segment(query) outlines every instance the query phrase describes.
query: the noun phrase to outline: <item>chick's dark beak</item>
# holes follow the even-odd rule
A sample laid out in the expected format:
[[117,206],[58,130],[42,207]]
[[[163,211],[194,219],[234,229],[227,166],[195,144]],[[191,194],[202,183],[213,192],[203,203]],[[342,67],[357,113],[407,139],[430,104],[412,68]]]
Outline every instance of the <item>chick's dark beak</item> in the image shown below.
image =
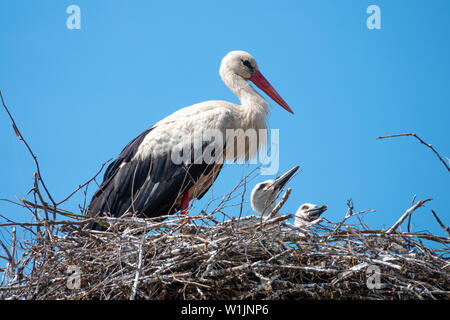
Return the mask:
[[273,185],[275,190],[276,189],[281,190],[288,182],[293,176],[299,168],[299,166],[296,166],[280,176],[275,179]]
[[327,205],[325,205],[315,208],[309,210],[308,215],[311,218],[317,218],[328,209]]

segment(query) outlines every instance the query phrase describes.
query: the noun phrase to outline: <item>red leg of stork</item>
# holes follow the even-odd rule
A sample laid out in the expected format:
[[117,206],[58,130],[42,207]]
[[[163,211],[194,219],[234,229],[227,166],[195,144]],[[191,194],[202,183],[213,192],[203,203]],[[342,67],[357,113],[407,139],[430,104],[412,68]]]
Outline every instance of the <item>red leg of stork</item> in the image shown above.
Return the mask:
[[[187,190],[183,195],[181,202],[181,214],[186,215],[188,218],[189,214],[189,210],[188,212],[189,204],[189,190]],[[189,224],[191,223],[189,217],[188,220],[187,220]]]

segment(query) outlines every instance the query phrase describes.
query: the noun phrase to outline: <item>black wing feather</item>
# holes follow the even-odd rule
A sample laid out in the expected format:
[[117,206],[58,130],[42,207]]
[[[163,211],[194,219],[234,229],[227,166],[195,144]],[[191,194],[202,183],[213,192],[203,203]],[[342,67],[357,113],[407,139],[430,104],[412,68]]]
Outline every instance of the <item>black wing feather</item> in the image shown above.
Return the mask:
[[[146,159],[133,159],[140,144],[148,133],[154,128],[152,127],[138,136],[125,147],[116,160],[108,166],[104,176],[104,180],[99,189],[94,195],[88,208],[86,215],[93,216],[106,214],[118,217],[129,211],[133,212],[142,217],[154,217],[171,214],[179,210],[175,202],[184,192],[192,187],[202,175],[209,173],[216,164],[207,164],[203,162],[196,165],[193,158],[190,165],[183,164],[177,165],[172,162],[170,153],[155,157],[151,155]],[[198,197],[200,198],[207,192],[209,188]]]
[[104,177],[102,184],[103,184],[114,174],[115,174],[120,165],[124,162],[129,162],[136,153],[140,144],[145,137],[150,131],[154,129],[154,127],[151,127],[143,132],[130,142],[122,151],[119,155],[117,159],[112,162],[107,168],[105,172]]

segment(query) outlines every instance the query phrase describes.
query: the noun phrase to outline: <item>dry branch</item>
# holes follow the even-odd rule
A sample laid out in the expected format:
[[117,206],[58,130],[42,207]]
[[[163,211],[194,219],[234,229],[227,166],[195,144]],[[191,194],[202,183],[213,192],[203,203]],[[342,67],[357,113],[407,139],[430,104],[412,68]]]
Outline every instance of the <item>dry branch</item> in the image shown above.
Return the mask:
[[8,115],[12,123],[13,128],[15,132],[15,133],[25,145],[32,157],[35,163],[36,168],[39,181],[42,185],[47,195],[55,207],[57,206],[46,186],[42,177],[40,169],[39,162],[37,161],[37,157],[33,152],[31,148],[19,130],[14,119],[6,105],[4,101],[2,94],[0,90],[0,96],[2,104]]
[[397,221],[391,228],[386,231],[386,233],[391,233],[397,229],[404,221],[409,216],[417,209],[423,205],[425,203],[432,200],[433,199],[427,199],[425,200],[421,200],[407,210]]
[[380,136],[375,139],[382,139],[398,137],[406,136],[410,136],[414,137],[418,140],[424,145],[431,149],[436,155],[439,159],[444,165],[450,173],[450,168],[449,166],[443,159],[437,151],[433,148],[431,144],[427,143],[423,140],[416,134],[414,133],[406,133],[404,134],[399,134],[384,136]]
[[446,231],[450,238],[450,228],[445,226],[442,222],[437,215],[434,210],[431,210],[432,213],[435,218],[441,227]]
[[275,207],[269,214],[266,218],[269,219],[277,215],[288,199],[292,190],[291,188],[288,188],[277,205]]
[[101,167],[95,175],[87,181],[81,185],[80,185],[70,194],[65,198],[56,204],[56,206],[58,206],[63,203],[70,199],[73,195],[79,191],[79,190],[88,185],[94,180],[95,180],[97,176],[101,173],[106,164],[110,162],[114,158],[111,158],[109,159],[101,165]]

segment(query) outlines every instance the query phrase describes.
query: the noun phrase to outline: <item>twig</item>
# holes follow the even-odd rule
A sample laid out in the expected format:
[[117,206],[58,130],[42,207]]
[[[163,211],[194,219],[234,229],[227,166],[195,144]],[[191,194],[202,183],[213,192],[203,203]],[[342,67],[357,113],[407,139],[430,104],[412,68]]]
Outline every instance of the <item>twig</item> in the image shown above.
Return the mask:
[[244,180],[244,184],[243,185],[244,189],[242,193],[241,199],[240,208],[238,219],[240,219],[242,215],[243,207],[244,203],[244,199],[246,192],[246,188],[247,184],[246,181],[246,177],[244,177],[243,180]]
[[[34,186],[32,190],[33,192],[34,190],[34,194],[38,196],[39,199],[42,204],[41,209],[43,209],[45,214],[45,218],[48,222],[49,218],[48,213],[48,204],[43,198],[41,193],[39,189],[39,185],[38,180],[39,178],[37,173],[34,173]],[[55,215],[54,213],[54,217],[55,219]]]
[[450,168],[449,166],[443,159],[437,151],[433,148],[431,144],[429,144],[424,141],[418,136],[414,133],[407,133],[403,134],[399,134],[384,136],[377,137],[376,139],[381,139],[397,137],[406,136],[412,136],[419,140],[420,142],[432,150],[447,169],[450,173]]
[[111,158],[109,159],[101,165],[101,167],[97,173],[91,178],[83,184],[78,186],[78,188],[74,190],[74,191],[61,201],[55,204],[58,206],[63,203],[69,199],[77,192],[82,188],[87,185],[95,179],[102,171],[105,165],[113,159],[114,158]]
[[[47,221],[31,222],[16,222],[4,223],[0,224],[0,227],[15,226],[25,227],[30,226],[45,226],[45,224],[52,225],[82,225],[99,220],[100,218],[94,219],[96,218],[88,218],[90,219],[80,220],[51,220]],[[0,244],[1,246],[1,241]]]
[[431,210],[432,213],[439,224],[448,234],[450,237],[450,228],[445,226],[442,222],[437,215],[434,210]]
[[425,203],[432,200],[431,197],[430,199],[422,200],[420,200],[414,205],[407,210],[406,211],[391,228],[386,231],[387,234],[391,233],[397,229],[410,214],[420,207]]
[[354,207],[352,199],[350,198],[347,202],[347,204],[348,210],[345,216],[345,219],[347,219],[351,217],[352,215],[353,217],[353,211]]
[[1,91],[0,92],[0,97],[4,108],[7,112],[12,122],[12,125],[15,133],[23,143],[24,143],[32,157],[35,163],[39,180],[42,185],[44,188],[47,195],[54,206],[56,207],[56,204],[46,186],[43,179],[40,171],[40,167],[36,156],[33,152],[29,145],[19,130],[15,122],[15,121],[7,107],[4,101]]
[[[29,201],[24,199],[19,198],[19,200],[25,204],[25,207],[30,207],[38,209],[51,211],[52,213],[56,213],[64,216],[76,218],[84,218],[84,215],[77,214],[61,209],[55,209],[50,206],[49,207],[46,203],[45,205],[40,205]],[[0,199],[0,200],[4,200],[7,201],[9,200],[5,199]],[[10,200],[9,202],[15,203],[11,201]]]
[[278,213],[288,199],[292,190],[291,188],[288,188],[277,205],[276,206],[269,214],[265,219],[270,219],[278,214]]
[[1,240],[0,239],[0,244],[3,248],[5,252],[7,255],[7,259],[12,265],[14,261],[14,259],[11,254],[7,247],[6,248],[6,244],[5,246]]
[[347,202],[347,208],[348,206],[347,212],[343,219],[337,225],[334,229],[332,233],[330,233],[330,237],[334,235],[344,224],[347,220],[354,216],[356,216],[360,214],[363,214],[371,212],[376,212],[375,210],[371,209],[363,210],[355,213],[353,212],[354,208],[353,200],[350,198]]
[[[412,213],[408,218],[407,231],[410,232],[410,221],[411,223]],[[415,202],[416,196],[416,194],[414,194],[411,204],[411,206],[413,206]]]
[[135,278],[133,283],[132,292],[130,298],[130,300],[134,300],[139,282],[139,279],[141,274],[143,257],[143,246],[145,238],[145,233],[143,233],[141,237],[141,241],[139,246],[138,263]]

